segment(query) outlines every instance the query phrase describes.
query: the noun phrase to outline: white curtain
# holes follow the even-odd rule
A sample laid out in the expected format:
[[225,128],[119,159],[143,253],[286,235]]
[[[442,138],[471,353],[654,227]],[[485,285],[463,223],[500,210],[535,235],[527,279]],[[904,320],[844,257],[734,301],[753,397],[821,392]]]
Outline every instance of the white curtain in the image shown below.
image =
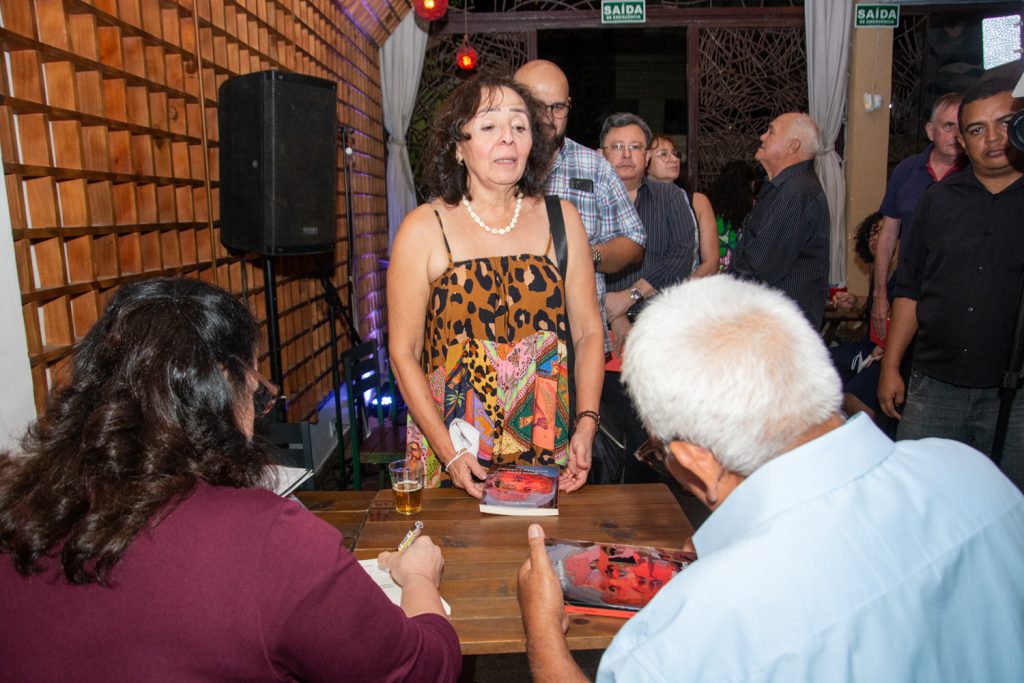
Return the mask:
[[417,25],[415,13],[410,11],[381,48],[380,55],[384,126],[388,132],[386,176],[388,217],[389,249],[399,225],[406,214],[416,206],[413,176],[406,146],[406,136],[414,107],[427,45],[427,33]]
[[846,285],[845,188],[843,161],[835,151],[834,144],[844,119],[847,98],[848,62],[852,16],[850,0],[805,0],[805,23],[807,56],[809,112],[819,126],[824,146],[821,154],[816,160],[815,167],[828,199],[831,225],[830,284],[840,286]]

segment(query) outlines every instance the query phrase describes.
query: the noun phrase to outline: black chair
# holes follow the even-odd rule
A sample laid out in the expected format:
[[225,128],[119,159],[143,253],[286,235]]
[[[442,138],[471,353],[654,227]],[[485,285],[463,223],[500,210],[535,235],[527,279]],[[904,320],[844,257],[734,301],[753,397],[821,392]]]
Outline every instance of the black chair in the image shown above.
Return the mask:
[[[374,340],[369,340],[351,348],[343,353],[344,381],[347,392],[353,488],[360,491],[362,481],[361,464],[376,464],[380,466],[379,485],[382,489],[388,486],[385,464],[405,457],[406,426],[395,423],[394,400],[388,410],[391,421],[385,421],[383,401],[385,394],[383,385],[379,351]],[[371,422],[371,413],[375,413],[375,424]],[[339,454],[339,458],[343,459],[345,454]]]
[[[290,467],[302,467],[315,472],[310,432],[310,424],[306,422],[272,422],[268,421],[262,427],[261,434],[267,441],[273,445],[278,456],[278,464]],[[316,490],[315,481],[315,476],[308,479],[300,486],[299,490],[311,491]]]

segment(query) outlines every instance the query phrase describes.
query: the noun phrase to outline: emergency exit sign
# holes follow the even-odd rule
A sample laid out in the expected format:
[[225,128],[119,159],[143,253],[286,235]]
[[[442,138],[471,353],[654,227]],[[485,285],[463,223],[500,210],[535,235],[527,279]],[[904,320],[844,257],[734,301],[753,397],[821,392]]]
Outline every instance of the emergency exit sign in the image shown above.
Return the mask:
[[601,24],[625,24],[646,23],[645,0],[602,0],[601,7]]
[[899,5],[893,4],[862,4],[858,3],[855,7],[855,27],[860,28],[868,27],[875,28],[896,28],[899,20]]

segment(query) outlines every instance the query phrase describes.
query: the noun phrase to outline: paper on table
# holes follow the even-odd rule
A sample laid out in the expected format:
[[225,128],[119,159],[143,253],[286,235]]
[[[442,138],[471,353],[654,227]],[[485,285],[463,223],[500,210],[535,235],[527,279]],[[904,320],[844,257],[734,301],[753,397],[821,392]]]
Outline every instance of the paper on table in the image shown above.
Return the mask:
[[280,496],[285,497],[289,495],[310,477],[314,475],[311,469],[296,467],[290,467],[278,465],[272,465],[274,480],[276,484],[273,490]]
[[[374,581],[378,585],[394,604],[401,606],[402,588],[394,582],[389,572],[380,568],[376,559],[360,560],[359,563]],[[441,601],[447,615],[451,616],[451,606],[441,597]]]

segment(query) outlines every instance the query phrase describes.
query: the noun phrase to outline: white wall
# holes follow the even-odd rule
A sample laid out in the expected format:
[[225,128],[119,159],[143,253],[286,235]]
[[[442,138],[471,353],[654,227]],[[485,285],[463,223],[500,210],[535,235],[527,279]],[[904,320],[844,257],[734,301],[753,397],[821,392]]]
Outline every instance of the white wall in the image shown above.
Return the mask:
[[6,185],[0,182],[0,351],[0,397],[0,450],[13,447],[29,422],[36,416],[31,375],[14,250]]

